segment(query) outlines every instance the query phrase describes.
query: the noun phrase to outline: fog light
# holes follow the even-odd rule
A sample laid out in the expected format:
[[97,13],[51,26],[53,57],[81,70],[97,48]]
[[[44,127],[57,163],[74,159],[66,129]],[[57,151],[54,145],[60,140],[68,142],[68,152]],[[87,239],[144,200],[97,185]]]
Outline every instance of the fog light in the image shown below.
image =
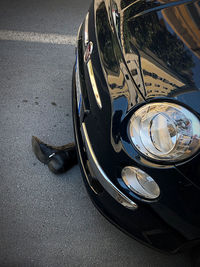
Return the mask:
[[122,171],[122,178],[124,182],[132,191],[140,196],[145,198],[148,199],[153,199],[157,198],[160,194],[160,190],[159,187],[152,177],[151,177],[140,169],[134,167],[128,166],[129,167],[125,167]]

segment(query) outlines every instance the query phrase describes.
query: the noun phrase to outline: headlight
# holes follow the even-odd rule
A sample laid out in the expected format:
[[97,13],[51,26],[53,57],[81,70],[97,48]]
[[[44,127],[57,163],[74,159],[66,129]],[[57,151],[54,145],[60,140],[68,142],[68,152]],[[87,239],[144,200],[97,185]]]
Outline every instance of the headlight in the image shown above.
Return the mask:
[[147,104],[138,109],[131,118],[129,128],[130,137],[133,144],[139,151],[150,158],[162,161],[165,160],[174,162],[185,159],[195,154],[200,147],[200,124],[199,120],[195,115],[185,108],[173,103],[161,102],[159,103],[153,103]]
[[160,190],[156,182],[147,174],[141,170],[137,168],[129,166],[126,166],[122,171],[122,178],[125,184],[135,193],[145,198],[149,199],[153,199],[157,198],[160,194]]

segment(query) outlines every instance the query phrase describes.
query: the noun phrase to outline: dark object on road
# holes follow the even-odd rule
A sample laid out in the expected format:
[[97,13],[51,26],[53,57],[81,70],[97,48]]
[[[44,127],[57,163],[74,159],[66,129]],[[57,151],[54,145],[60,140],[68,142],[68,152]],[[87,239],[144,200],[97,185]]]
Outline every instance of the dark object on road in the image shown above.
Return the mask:
[[181,248],[194,245],[200,241],[200,62],[200,32],[199,28],[200,14],[199,1],[163,1],[95,0],[78,32],[76,55],[76,62],[73,74],[73,120],[79,161],[85,183],[89,193],[94,203],[104,216],[121,229],[130,235],[148,245],[158,249],[173,252]]
[[32,136],[32,148],[34,153],[38,159],[40,161],[45,164],[47,164],[49,168],[53,173],[57,174],[62,173],[68,170],[77,163],[77,156],[76,152],[75,145],[74,143],[70,143],[66,145],[58,147],[49,145],[44,143],[38,138],[34,136]]

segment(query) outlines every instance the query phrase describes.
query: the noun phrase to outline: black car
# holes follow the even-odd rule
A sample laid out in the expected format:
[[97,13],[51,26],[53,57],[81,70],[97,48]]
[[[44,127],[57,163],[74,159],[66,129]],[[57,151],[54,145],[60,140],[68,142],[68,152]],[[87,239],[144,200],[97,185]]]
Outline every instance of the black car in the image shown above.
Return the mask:
[[105,217],[122,230],[144,243],[157,249],[174,252],[182,248],[198,244],[200,239],[200,1],[187,1],[161,0],[156,1],[140,0],[95,0],[92,4],[83,23],[80,27],[77,40],[76,61],[73,73],[73,117],[76,143],[80,165],[86,187],[94,204]]

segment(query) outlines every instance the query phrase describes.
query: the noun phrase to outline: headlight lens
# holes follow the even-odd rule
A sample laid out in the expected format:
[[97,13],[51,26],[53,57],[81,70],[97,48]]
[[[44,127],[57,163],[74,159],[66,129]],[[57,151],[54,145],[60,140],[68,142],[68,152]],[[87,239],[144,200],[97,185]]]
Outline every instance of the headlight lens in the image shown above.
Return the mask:
[[161,103],[153,103],[147,104],[138,109],[131,118],[129,126],[130,137],[132,142],[139,151],[150,158],[163,161],[164,160],[176,162],[185,159],[195,154],[200,147],[200,124],[199,120],[195,115],[185,108],[173,103],[163,102]]
[[159,187],[155,181],[147,174],[141,170],[137,168],[129,166],[126,166],[122,171],[122,178],[125,184],[135,193],[142,197],[149,199],[153,199],[157,198],[160,194],[160,191]]

